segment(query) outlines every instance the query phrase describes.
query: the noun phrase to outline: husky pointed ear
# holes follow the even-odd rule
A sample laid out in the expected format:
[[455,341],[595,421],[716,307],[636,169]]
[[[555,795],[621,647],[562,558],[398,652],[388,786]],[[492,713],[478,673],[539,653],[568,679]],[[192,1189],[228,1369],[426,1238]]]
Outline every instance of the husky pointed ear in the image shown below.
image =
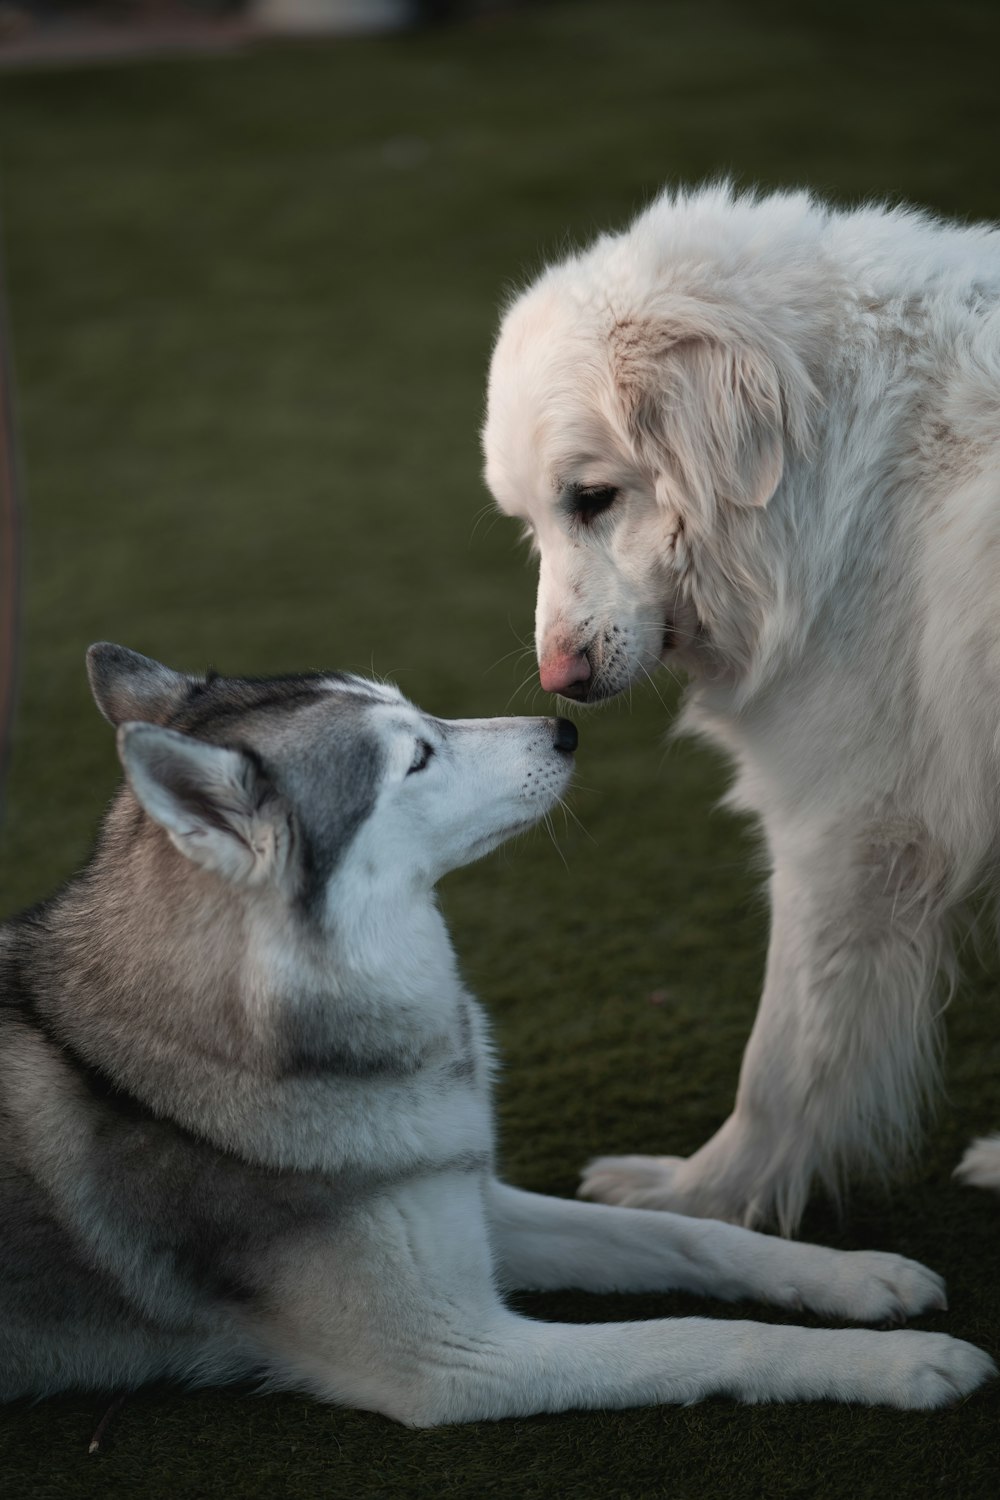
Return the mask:
[[616,330],[615,374],[630,439],[657,474],[657,491],[683,507],[685,502],[710,526],[719,500],[739,507],[763,507],[770,501],[783,476],[787,450],[807,451],[818,396],[804,366],[791,349],[751,327],[748,318],[694,302],[688,309],[678,308],[665,323],[625,325]]
[[164,723],[186,695],[196,679],[174,671],[154,660],[121,646],[101,641],[90,646],[87,652],[87,667],[92,693],[103,716],[114,726],[128,720],[141,720],[148,723]]
[[252,757],[241,751],[211,744],[160,726],[133,722],[118,727],[117,748],[132,791],[149,816],[167,831],[172,842],[189,860],[236,883],[258,884],[283,872],[292,838],[286,807]]

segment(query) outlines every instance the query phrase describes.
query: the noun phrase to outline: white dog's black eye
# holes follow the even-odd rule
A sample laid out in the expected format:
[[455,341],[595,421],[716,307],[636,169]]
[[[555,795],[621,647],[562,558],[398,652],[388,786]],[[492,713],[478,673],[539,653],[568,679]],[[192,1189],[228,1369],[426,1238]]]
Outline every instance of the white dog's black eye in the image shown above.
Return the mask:
[[413,760],[408,770],[407,775],[423,770],[427,765],[434,754],[434,747],[424,740],[417,741],[417,743]]
[[587,524],[611,507],[618,497],[619,491],[613,486],[575,486],[570,489],[568,497],[572,515]]

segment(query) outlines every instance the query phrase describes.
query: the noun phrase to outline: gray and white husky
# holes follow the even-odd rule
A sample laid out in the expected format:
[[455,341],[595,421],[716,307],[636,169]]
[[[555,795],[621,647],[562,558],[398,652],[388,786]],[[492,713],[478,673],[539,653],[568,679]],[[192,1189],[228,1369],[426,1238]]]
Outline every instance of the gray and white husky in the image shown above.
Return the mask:
[[696,1318],[577,1326],[532,1321],[505,1305],[503,1289],[573,1286],[597,1292],[677,1289],[879,1322],[945,1306],[942,1280],[913,1261],[882,1253],[840,1253],[706,1220],[549,1198],[517,1190],[495,1178],[490,1046],[482,1013],[463,985],[433,892],[436,880],[537,821],[568,786],[577,731],[563,719],[442,721],[418,711],[393,688],[338,674],[259,680],[185,676],[115,645],[95,645],[88,656],[95,700],[117,731],[127,781],[111,806],[92,862],[59,896],[0,927],[0,1387],[6,1399],[80,1387],[127,1388],[160,1376],[202,1384],[251,1377],[422,1425],[576,1408],[693,1401],[718,1392],[749,1401],[827,1399],[934,1408],[975,1389],[994,1369],[982,1351],[939,1333],[815,1329]]

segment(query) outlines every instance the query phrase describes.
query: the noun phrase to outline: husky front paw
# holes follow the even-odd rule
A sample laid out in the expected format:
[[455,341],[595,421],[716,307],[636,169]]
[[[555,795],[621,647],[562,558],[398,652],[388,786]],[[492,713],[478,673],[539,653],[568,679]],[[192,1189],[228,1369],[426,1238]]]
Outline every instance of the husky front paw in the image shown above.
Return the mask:
[[[965,1397],[998,1373],[989,1355],[974,1346],[946,1335],[909,1330],[894,1332],[785,1329],[783,1338],[747,1342],[747,1363],[740,1389],[745,1400],[834,1400],[911,1410],[926,1410],[948,1406]],[[761,1360],[761,1345],[767,1352]]]
[[859,1322],[893,1325],[922,1313],[947,1309],[946,1286],[941,1277],[920,1263],[889,1253],[863,1251],[841,1253],[833,1252],[833,1263],[825,1268],[817,1267],[810,1285],[800,1289],[801,1304],[818,1313]]
[[950,1405],[967,1396],[998,1373],[994,1362],[985,1352],[970,1344],[944,1335],[908,1330],[901,1332],[876,1336],[893,1345],[885,1365],[880,1372],[872,1364],[866,1372],[871,1398],[876,1403],[896,1406],[905,1409],[932,1409]]

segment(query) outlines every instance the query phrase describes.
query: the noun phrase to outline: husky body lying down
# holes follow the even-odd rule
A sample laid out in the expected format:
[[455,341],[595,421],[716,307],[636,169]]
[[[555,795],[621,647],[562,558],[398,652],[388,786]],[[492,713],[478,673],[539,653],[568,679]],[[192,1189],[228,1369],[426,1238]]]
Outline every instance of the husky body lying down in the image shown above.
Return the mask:
[[946,1336],[920,1332],[835,1331],[696,1319],[580,1326],[537,1323],[508,1309],[498,1287],[643,1291],[672,1288],[813,1309],[833,1317],[882,1322],[945,1305],[941,1279],[914,1262],[878,1253],[841,1254],[702,1219],[537,1197],[495,1179],[489,1043],[480,1010],[463,986],[433,891],[435,880],[539,819],[569,783],[576,731],[562,719],[444,722],[422,714],[393,689],[345,676],[252,680],[186,677],[114,645],[90,651],[94,696],[117,731],[126,776],[89,867],[56,898],[0,927],[0,1396],[39,1396],[69,1387],[129,1387],[163,1376],[203,1384],[249,1377],[422,1424],[730,1395],[745,1400],[835,1399],[933,1408],[972,1390],[993,1371],[985,1353]]

